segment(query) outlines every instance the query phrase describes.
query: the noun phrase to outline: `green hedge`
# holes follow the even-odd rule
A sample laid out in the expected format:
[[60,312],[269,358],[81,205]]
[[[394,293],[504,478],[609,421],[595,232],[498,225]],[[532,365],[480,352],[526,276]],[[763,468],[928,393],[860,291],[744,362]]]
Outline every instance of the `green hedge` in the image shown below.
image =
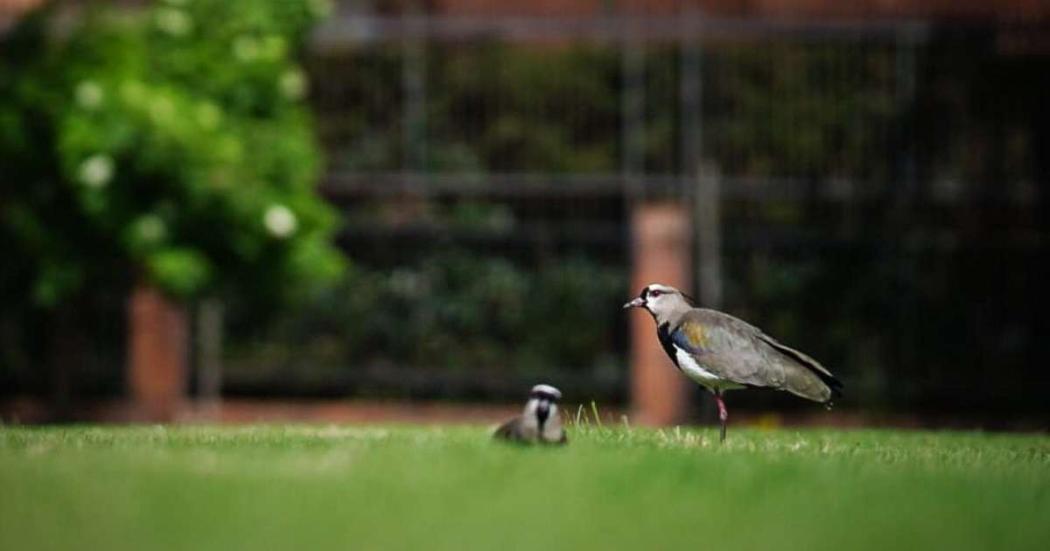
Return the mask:
[[328,243],[336,217],[314,191],[321,163],[309,112],[305,107],[306,79],[296,60],[306,31],[323,13],[323,4],[304,0],[168,0],[135,12],[126,8],[94,9],[64,29],[47,10],[31,16],[4,39],[5,54],[0,66],[0,162],[4,198],[0,222],[15,244],[36,304],[53,306],[112,277],[110,261],[178,296],[187,297],[227,289],[268,299],[339,274],[343,259]]
[[344,369],[385,364],[422,368],[485,370],[496,372],[536,372],[566,369],[621,368],[622,342],[616,342],[624,320],[619,311],[627,284],[625,270],[576,256],[536,269],[509,260],[453,247],[419,255],[394,268],[368,268],[357,262],[338,286],[323,290],[304,305],[259,334],[249,305],[232,310],[231,360],[236,365],[294,366],[298,369]]

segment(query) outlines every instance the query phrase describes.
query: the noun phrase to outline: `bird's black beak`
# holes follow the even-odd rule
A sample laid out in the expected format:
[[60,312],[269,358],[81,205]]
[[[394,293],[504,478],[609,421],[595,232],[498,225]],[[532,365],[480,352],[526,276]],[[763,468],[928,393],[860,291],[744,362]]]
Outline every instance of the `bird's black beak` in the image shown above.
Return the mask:
[[627,309],[637,307],[644,307],[646,304],[645,299],[638,297],[628,302],[623,305],[623,309]]

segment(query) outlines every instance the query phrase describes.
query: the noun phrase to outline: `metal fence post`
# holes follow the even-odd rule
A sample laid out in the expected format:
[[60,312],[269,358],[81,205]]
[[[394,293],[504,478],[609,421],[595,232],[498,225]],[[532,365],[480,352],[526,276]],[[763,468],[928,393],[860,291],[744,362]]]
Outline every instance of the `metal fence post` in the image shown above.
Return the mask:
[[[630,28],[629,24],[624,30],[622,60],[623,89],[621,99],[621,145],[622,149],[621,160],[621,171],[629,180],[645,172],[645,62],[644,45],[637,35],[637,30]],[[629,181],[629,185],[636,186],[637,182]]]
[[208,415],[214,415],[221,401],[222,375],[223,304],[218,298],[210,297],[201,301],[197,315],[197,347],[198,389],[199,399],[208,410]]
[[403,102],[404,159],[403,168],[409,171],[424,171],[426,167],[426,43],[427,37],[426,32],[427,18],[422,12],[419,5],[413,1],[406,13],[407,31],[403,39],[402,89],[404,95]]
[[699,299],[702,306],[710,308],[721,308],[723,300],[721,204],[721,176],[717,166],[705,162],[700,168],[697,178],[694,221],[697,241],[697,280],[699,288]]

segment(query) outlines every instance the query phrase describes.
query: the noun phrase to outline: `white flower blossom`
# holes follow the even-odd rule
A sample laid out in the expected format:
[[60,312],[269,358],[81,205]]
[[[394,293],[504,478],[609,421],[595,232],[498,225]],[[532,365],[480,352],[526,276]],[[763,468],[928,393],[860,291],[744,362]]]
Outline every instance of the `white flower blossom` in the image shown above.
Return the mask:
[[148,92],[144,84],[137,80],[124,80],[120,86],[120,94],[123,100],[129,104],[136,106],[142,105],[148,98]]
[[208,102],[202,102],[197,106],[196,113],[198,123],[204,128],[208,130],[214,130],[218,125],[221,118],[221,111],[214,103]]
[[181,10],[176,8],[160,8],[155,15],[155,23],[159,29],[173,36],[184,36],[192,30],[193,26],[193,20],[188,14]]
[[96,154],[88,158],[81,163],[79,167],[78,173],[80,181],[86,186],[92,189],[102,189],[109,183],[113,176],[115,171],[113,159],[107,155],[101,154]]
[[150,115],[154,122],[163,123],[171,121],[176,113],[176,108],[174,103],[169,97],[162,95],[158,95],[151,100],[149,110]]
[[270,35],[263,38],[259,43],[260,51],[260,55],[267,60],[274,61],[282,58],[287,53],[287,42],[281,35]]
[[260,47],[258,41],[253,37],[248,35],[244,35],[236,38],[233,43],[232,48],[234,57],[239,61],[244,62],[249,62],[254,60],[259,57],[260,51]]
[[134,230],[140,240],[145,243],[154,244],[159,242],[166,238],[167,234],[167,228],[165,223],[157,214],[148,214],[141,217],[136,221]]
[[274,204],[266,209],[263,220],[264,225],[269,233],[274,237],[283,239],[293,235],[297,228],[297,219],[294,213],[290,209],[283,205],[279,204]]
[[296,69],[284,72],[279,79],[279,88],[286,98],[293,100],[298,100],[305,96],[307,89],[307,84],[306,79],[302,72]]
[[91,110],[100,106],[104,99],[104,92],[101,86],[95,82],[88,79],[77,84],[75,90],[75,100],[80,107]]

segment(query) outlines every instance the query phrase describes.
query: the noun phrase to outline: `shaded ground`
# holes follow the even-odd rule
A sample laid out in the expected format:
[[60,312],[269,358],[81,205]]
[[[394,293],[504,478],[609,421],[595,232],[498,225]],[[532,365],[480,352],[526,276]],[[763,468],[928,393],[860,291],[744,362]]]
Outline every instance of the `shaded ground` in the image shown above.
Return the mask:
[[[250,424],[255,423],[277,424],[290,422],[329,423],[388,423],[443,424],[496,423],[520,412],[522,404],[495,404],[479,403],[387,401],[358,399],[348,400],[228,399],[213,403],[188,400],[179,408],[176,421],[186,423]],[[134,408],[126,400],[112,400],[80,403],[70,408],[70,418],[83,422],[125,422],[137,420]],[[22,424],[45,423],[53,421],[54,411],[46,402],[32,399],[15,399],[0,403],[0,420]]]
[[331,548],[380,549],[547,548],[875,549],[956,548],[1042,549],[1050,535],[1050,438],[1037,436],[875,431],[731,430],[728,445],[719,447],[715,430],[663,431],[587,426],[572,431],[573,443],[566,449],[530,449],[494,444],[483,427],[258,427],[0,428],[0,549],[82,548],[103,549],[182,548]]

